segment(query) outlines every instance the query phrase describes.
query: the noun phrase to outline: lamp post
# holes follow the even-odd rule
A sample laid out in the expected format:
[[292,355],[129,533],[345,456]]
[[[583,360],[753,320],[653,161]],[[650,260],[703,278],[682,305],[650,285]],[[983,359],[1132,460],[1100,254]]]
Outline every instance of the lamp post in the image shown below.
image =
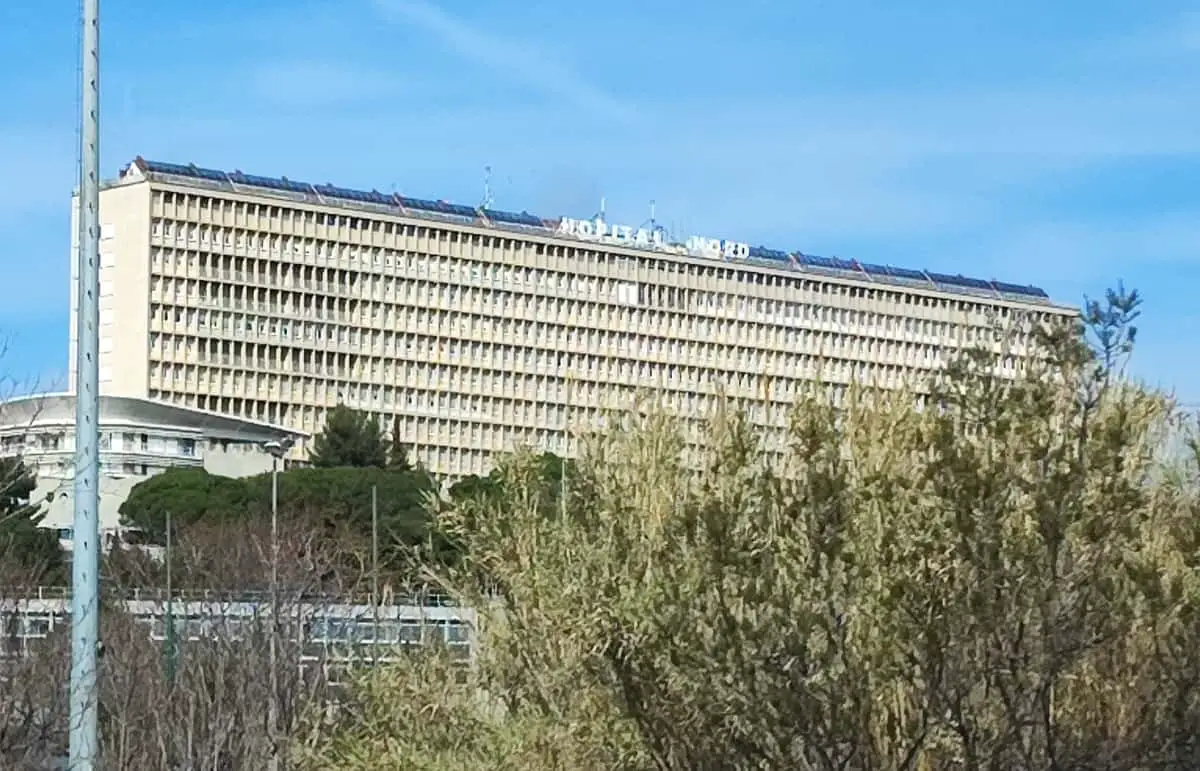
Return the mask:
[[271,489],[271,569],[270,590],[271,628],[269,638],[269,676],[270,698],[268,704],[268,725],[271,755],[269,765],[271,771],[278,769],[278,747],[279,743],[278,726],[279,700],[277,659],[278,609],[278,476],[280,461],[293,446],[295,440],[289,436],[283,439],[264,442],[261,447],[272,456]]

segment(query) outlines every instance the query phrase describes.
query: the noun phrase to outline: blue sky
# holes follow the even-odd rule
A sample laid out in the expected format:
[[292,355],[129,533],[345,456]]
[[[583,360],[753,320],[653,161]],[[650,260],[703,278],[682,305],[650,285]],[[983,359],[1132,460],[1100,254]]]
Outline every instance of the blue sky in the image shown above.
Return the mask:
[[[738,3],[610,0],[604,3],[375,0],[213,0],[196,3],[105,0],[102,34],[102,166],[109,177],[136,155],[478,204],[489,164],[496,206],[546,215],[589,216],[606,196],[610,221],[641,223],[656,199],[658,219],[682,232],[1044,286],[1056,299],[1077,303],[1122,279],[1146,295],[1137,373],[1200,403],[1200,131],[1200,15],[1179,2],[1031,2],[744,0]],[[9,342],[1,367],[12,377],[60,384],[67,365],[68,204],[77,152],[77,2],[5,0],[0,5],[0,256],[8,291],[0,304],[0,329]]]

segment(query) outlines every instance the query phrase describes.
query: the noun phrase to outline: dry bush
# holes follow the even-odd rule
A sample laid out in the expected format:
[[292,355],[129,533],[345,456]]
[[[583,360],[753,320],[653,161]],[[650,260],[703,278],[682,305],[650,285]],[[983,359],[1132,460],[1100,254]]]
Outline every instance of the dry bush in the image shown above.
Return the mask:
[[[272,537],[270,520],[230,518],[212,522],[201,521],[175,531],[172,585],[180,591],[222,593],[267,593],[271,587]],[[278,552],[278,584],[283,596],[340,595],[364,591],[370,570],[370,544],[350,526],[325,517],[319,512],[304,512],[279,518],[276,541]],[[126,547],[107,556],[103,570],[108,586],[165,587],[166,576],[161,546],[153,558],[139,547]]]
[[[106,649],[102,670],[102,754],[106,768],[135,769],[192,768],[217,769],[266,768],[273,749],[267,717],[273,694],[267,642],[273,628],[269,618],[251,617],[235,630],[226,613],[215,610],[176,620],[181,633],[174,679],[167,679],[166,645],[149,643],[145,623],[118,611],[106,614],[103,632]],[[280,725],[285,736],[293,724],[295,710],[327,694],[318,672],[301,670],[301,647],[285,632],[280,634],[277,660]],[[208,626],[204,639],[188,640],[190,629]]]
[[[461,686],[425,663],[396,667],[386,682],[362,685],[357,701],[300,752],[308,768],[549,769],[997,769],[1191,769],[1200,767],[1200,572],[1200,489],[1197,464],[1163,474],[1163,443],[1177,417],[1169,399],[1114,375],[1123,338],[1108,335],[1109,356],[1088,356],[1073,335],[1047,335],[1042,355],[1022,377],[1001,377],[992,355],[976,352],[957,363],[918,409],[912,394],[852,390],[835,410],[818,386],[795,405],[783,459],[763,449],[763,435],[732,409],[713,415],[697,466],[681,423],[664,414],[631,413],[621,425],[591,440],[559,514],[547,516],[537,459],[519,455],[503,464],[503,495],[457,502],[439,514],[440,525],[467,547],[461,568],[439,579],[483,612],[477,667]],[[429,731],[430,721],[454,728]]]
[[19,634],[24,615],[18,609],[26,598],[6,594],[0,597],[0,768],[17,770],[46,768],[48,763],[65,753],[67,744],[68,693],[65,687],[70,665],[68,652],[69,634],[65,627],[60,627],[46,639],[26,641]]
[[[279,522],[278,603],[270,603],[271,534],[269,521],[188,528],[176,535],[172,563],[175,601],[171,604],[176,643],[173,649],[166,644],[165,565],[136,548],[119,549],[105,558],[101,619],[100,726],[102,768],[126,771],[159,771],[163,769],[266,769],[273,755],[286,767],[286,749],[300,713],[312,705],[326,704],[334,695],[321,662],[303,643],[304,609],[366,594],[368,561],[359,539],[320,518],[293,516]],[[25,768],[65,754],[70,632],[63,617],[56,633],[0,660],[6,684],[0,691],[0,768]],[[21,586],[0,600],[0,630],[20,621],[17,598],[29,597],[28,580],[13,580]],[[268,721],[273,703],[278,715],[274,732]]]

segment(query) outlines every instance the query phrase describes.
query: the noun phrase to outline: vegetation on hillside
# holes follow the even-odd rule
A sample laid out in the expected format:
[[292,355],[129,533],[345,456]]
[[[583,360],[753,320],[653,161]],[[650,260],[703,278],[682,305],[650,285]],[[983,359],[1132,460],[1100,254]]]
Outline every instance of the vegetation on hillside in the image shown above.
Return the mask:
[[[278,473],[278,510],[282,519],[317,516],[332,523],[347,524],[369,540],[372,533],[372,490],[376,490],[379,540],[384,561],[401,560],[405,552],[423,545],[429,534],[426,500],[438,490],[436,480],[421,470],[396,472],[380,468],[294,468]],[[216,476],[201,469],[169,469],[135,486],[120,510],[125,523],[146,530],[156,542],[162,542],[168,512],[177,528],[185,528],[198,524],[240,523],[269,519],[271,512],[271,473],[238,479]]]
[[[283,767],[315,770],[696,769],[1100,771],[1200,768],[1200,425],[1185,426],[1171,399],[1125,377],[1140,306],[1138,295],[1119,289],[1086,306],[1080,327],[1041,330],[1029,370],[1007,377],[995,351],[972,350],[957,359],[923,396],[852,388],[836,408],[817,383],[794,404],[783,446],[734,409],[719,409],[701,430],[659,409],[635,407],[588,441],[574,463],[526,450],[503,459],[492,474],[461,480],[446,491],[408,458],[407,448],[360,415],[340,413],[323,432],[322,466],[280,472],[279,585],[284,606],[317,595],[350,596],[372,590],[369,495],[377,488],[388,581],[418,579],[454,595],[479,612],[475,658],[467,669],[436,647],[354,675],[349,690],[336,689],[289,638],[285,612],[256,618],[236,637],[187,642],[168,676],[167,658],[126,615],[105,608],[102,732],[105,762],[130,770],[178,767],[264,768],[278,746],[290,753]],[[195,471],[171,471],[139,484],[122,511],[128,520],[160,535],[167,510],[178,526],[172,568],[176,588],[225,590],[264,588],[271,571],[270,476],[230,481]],[[60,632],[22,658],[2,659],[8,688],[0,697],[0,767],[28,767],[64,747],[66,639]],[[103,560],[104,586],[113,589],[161,587],[162,565],[136,551],[118,549]],[[23,487],[13,487],[0,528],[34,518]],[[277,727],[264,722],[266,703],[280,706]],[[187,621],[215,629],[225,622],[215,616]],[[275,642],[278,666],[272,674],[266,641]]]
[[1138,298],[1118,292],[1086,309],[1090,349],[1083,329],[1049,330],[1039,338],[1035,365],[1016,379],[999,376],[996,355],[975,350],[954,364],[919,408],[910,394],[853,390],[836,411],[818,386],[796,403],[782,459],[764,447],[764,436],[733,410],[712,416],[699,457],[690,454],[684,425],[661,412],[632,412],[620,426],[594,438],[573,471],[560,515],[545,516],[546,480],[537,456],[519,454],[500,465],[488,494],[458,496],[437,513],[437,527],[464,549],[457,567],[427,566],[444,587],[482,611],[478,660],[467,678],[455,679],[443,658],[421,657],[361,678],[350,706],[335,717],[313,714],[296,750],[301,767],[315,769],[923,769],[1194,769],[1200,763],[1200,451],[1176,463],[1161,452],[1179,417],[1168,398],[1126,380],[1120,372],[1133,340]]
[[[331,411],[323,430],[313,441],[318,453],[312,467],[294,467],[278,473],[278,509],[283,517],[304,517],[325,522],[329,526],[346,526],[368,540],[372,537],[372,493],[376,498],[381,563],[393,578],[398,571],[410,573],[418,552],[443,564],[455,561],[457,548],[441,531],[431,529],[429,504],[442,496],[439,480],[409,459],[409,448],[399,440],[395,424],[392,438],[386,439],[378,432],[378,424],[366,414],[341,406]],[[243,478],[221,477],[196,468],[179,468],[166,470],[136,485],[120,509],[124,524],[144,530],[154,542],[163,543],[168,512],[175,527],[237,525],[270,517],[272,473]],[[463,478],[447,489],[451,500],[499,495],[504,483],[498,473]],[[563,471],[571,465],[552,453],[543,453],[537,462],[546,481],[543,510],[557,511]]]

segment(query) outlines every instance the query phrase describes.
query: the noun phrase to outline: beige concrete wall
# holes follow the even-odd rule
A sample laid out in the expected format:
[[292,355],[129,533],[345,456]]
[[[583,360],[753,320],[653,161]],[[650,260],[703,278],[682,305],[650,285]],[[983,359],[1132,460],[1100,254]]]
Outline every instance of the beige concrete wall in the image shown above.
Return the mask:
[[[101,239],[100,244],[100,394],[146,397],[147,371],[148,310],[145,300],[148,294],[149,228],[150,185],[144,183],[111,185],[101,191],[100,202]],[[80,257],[77,227],[78,203],[75,197],[72,202],[72,271],[70,329],[70,390],[75,391],[75,372],[78,298],[76,289]]]
[[[116,279],[124,322],[115,327],[111,386],[177,404],[318,432],[328,410],[340,402],[374,413],[389,430],[393,414],[400,416],[401,437],[431,470],[453,476],[487,471],[495,454],[525,443],[569,455],[577,450],[567,430],[595,426],[606,409],[627,404],[638,389],[661,389],[667,405],[686,415],[700,415],[718,392],[738,400],[757,422],[779,431],[802,385],[817,377],[841,386],[859,380],[893,387],[935,372],[956,348],[982,340],[990,320],[1074,312],[1054,306],[777,269],[766,266],[643,251],[546,234],[510,231],[285,200],[277,197],[145,182],[103,192],[103,211],[118,224],[118,237],[144,226],[148,241],[134,232]],[[1004,368],[1015,373],[1022,347]]]
[[272,470],[272,456],[255,445],[241,444],[213,441],[208,441],[203,452],[203,465],[206,470],[217,475],[232,477],[245,477],[265,473]]
[[[171,467],[201,466],[213,474],[238,478],[269,472],[272,467],[272,457],[257,445],[216,440],[199,440],[197,458],[171,457],[121,452],[107,452],[102,454],[104,469],[100,475],[100,522],[102,531],[115,530],[120,522],[119,508],[136,485]],[[52,470],[52,463],[42,463],[37,488],[31,497],[31,501],[45,501],[46,518],[41,525],[51,529],[70,528],[73,521],[73,484],[69,467]],[[37,466],[40,460],[36,455],[26,454],[26,462]],[[134,467],[132,473],[124,472],[128,466]]]

